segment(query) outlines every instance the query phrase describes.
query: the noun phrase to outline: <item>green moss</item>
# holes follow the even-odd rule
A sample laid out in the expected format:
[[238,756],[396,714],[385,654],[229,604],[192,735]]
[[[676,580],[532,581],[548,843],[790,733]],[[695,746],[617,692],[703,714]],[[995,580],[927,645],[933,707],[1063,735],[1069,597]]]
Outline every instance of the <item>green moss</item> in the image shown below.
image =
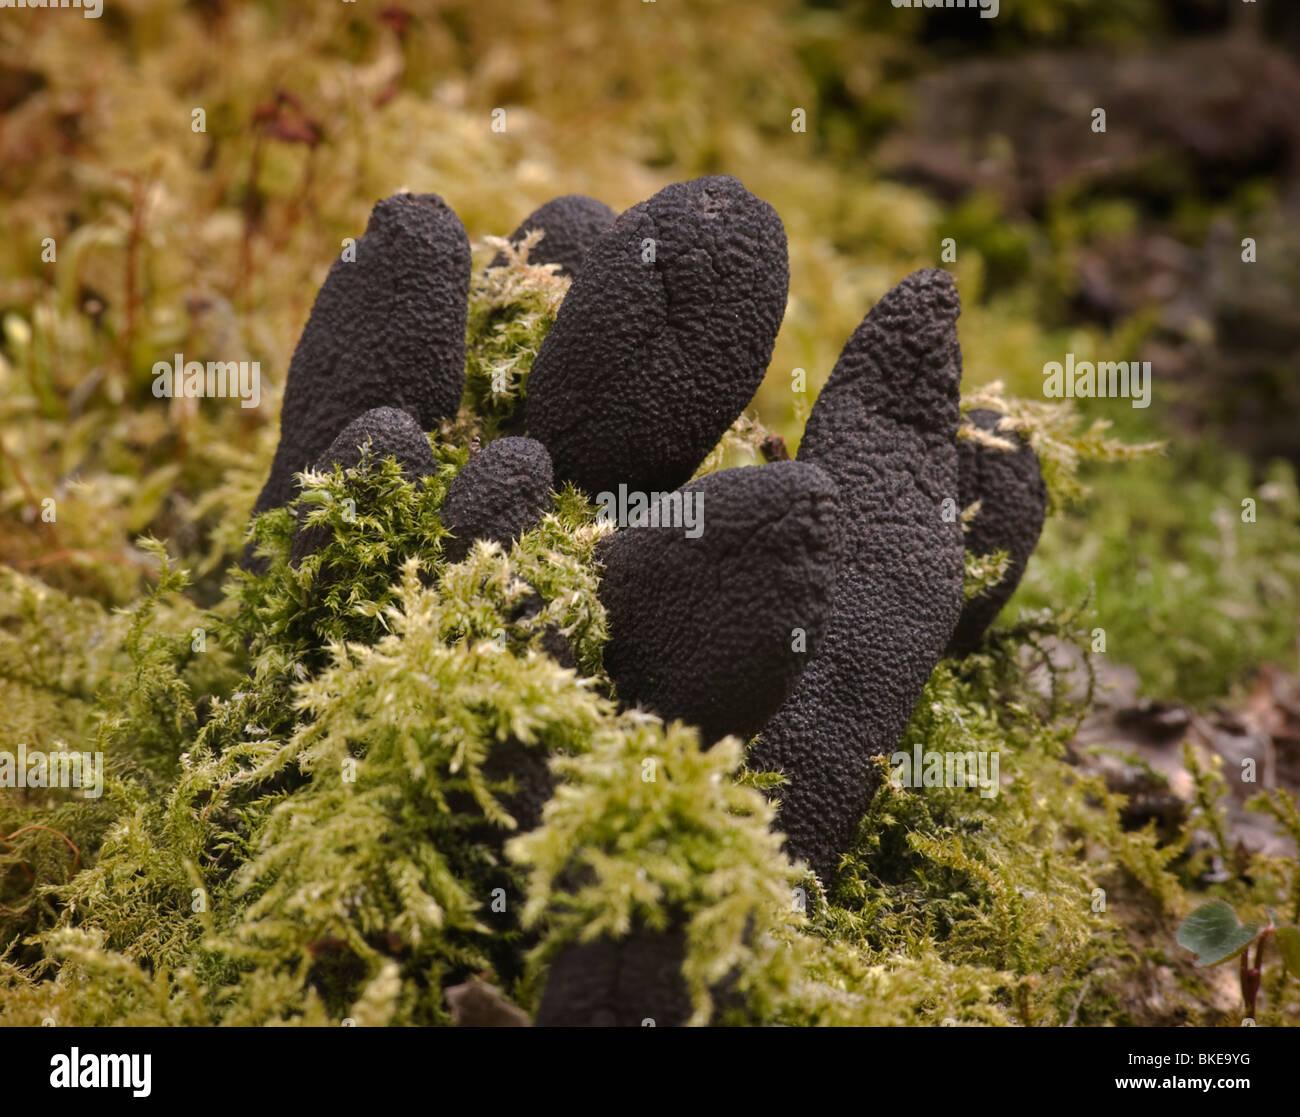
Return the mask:
[[1293,471],[1279,462],[1258,477],[1245,460],[1204,444],[1172,448],[1168,457],[1146,460],[1142,468],[1091,477],[1092,493],[1078,516],[1050,521],[1016,599],[1028,608],[1061,601],[1090,602],[1109,657],[1136,666],[1146,692],[1202,703],[1229,692],[1262,663],[1296,664],[1295,627],[1300,611],[1300,503]]
[[[632,712],[596,735],[581,755],[557,761],[554,768],[562,786],[546,809],[543,827],[512,842],[511,854],[530,867],[527,925],[546,924],[547,935],[540,955],[545,958],[559,941],[625,936],[633,927],[666,930],[675,919],[684,919],[688,947],[684,970],[699,1023],[711,1019],[711,989],[735,973],[738,992],[758,1000],[772,999],[792,981],[789,961],[781,957],[783,941],[801,921],[794,887],[799,875],[780,852],[781,836],[771,828],[775,808],[758,790],[735,782],[742,752],[740,743],[731,737],[704,751],[694,730]],[[560,883],[576,880],[584,883],[573,889]]]
[[536,229],[515,246],[503,238],[487,237],[487,247],[502,254],[510,266],[488,267],[475,272],[467,329],[468,347],[466,399],[469,410],[484,423],[489,437],[511,418],[526,395],[526,380],[541,343],[557,313],[570,281],[555,274],[555,265],[529,265],[529,252],[541,239],[542,233]]
[[[1048,326],[1069,290],[1078,245],[1127,230],[1132,209],[1102,200],[1041,230],[1006,226],[982,198],[949,210],[912,188],[873,179],[858,144],[904,112],[920,21],[891,45],[842,13],[689,3],[692,35],[645,39],[641,13],[621,5],[566,9],[574,39],[603,49],[557,71],[549,37],[499,0],[455,1],[446,10],[458,34],[415,20],[393,74],[372,28],[342,7],[260,5],[220,19],[230,66],[204,69],[212,32],[199,11],[124,11],[120,39],[107,45],[74,19],[57,36],[17,34],[49,92],[17,105],[0,283],[0,721],[5,742],[104,752],[103,797],[33,789],[0,795],[0,1022],[82,1024],[448,1023],[443,988],[477,972],[532,1008],[553,950],[584,931],[687,918],[689,979],[698,1019],[789,1024],[1037,1024],[1141,1022],[1132,992],[1152,969],[1174,968],[1194,1018],[1209,1018],[1204,983],[1180,965],[1171,935],[1206,862],[1187,828],[1169,841],[1120,826],[1122,799],[1069,764],[1065,745],[1088,702],[1051,663],[1063,640],[1090,649],[1102,627],[1110,656],[1136,665],[1151,692],[1212,699],[1267,660],[1290,657],[1296,614],[1297,497],[1289,471],[1255,477],[1240,459],[1198,447],[1149,456],[1160,431],[1125,422],[1122,441],[1062,408],[1010,398],[1037,394],[1042,363],[1067,349],[1130,354],[1148,323],[1066,333]],[[792,298],[755,414],[737,424],[702,468],[756,461],[769,428],[796,442],[818,386],[865,310],[906,271],[935,262],[942,235],[958,236],[969,406],[1003,409],[1043,457],[1054,513],[1007,622],[979,654],[936,670],[901,748],[999,754],[999,794],[956,788],[881,788],[829,897],[786,859],[769,829],[771,774],[746,770],[735,742],[702,753],[693,731],[617,710],[605,698],[593,511],[576,491],[560,492],[553,515],[508,550],[479,546],[459,565],[443,561],[438,506],[473,444],[509,429],[566,282],[515,254],[472,279],[466,407],[431,439],[439,472],[412,485],[388,462],[308,476],[301,500],[256,522],[263,572],[232,571],[276,443],[275,400],[313,292],[343,237],[358,235],[374,200],[404,186],[443,193],[476,237],[504,230],[543,200],[576,187],[623,207],[675,177],[733,172],[778,208],[790,234]],[[153,399],[151,363],[175,353],[262,361],[263,411]],[[487,775],[486,761],[507,741],[552,757],[561,786],[539,831],[517,837],[506,781]],[[1300,877],[1285,859],[1258,856],[1220,892],[1252,917],[1269,904],[1300,915]],[[289,88],[327,128],[319,150],[247,126],[271,88]],[[1021,5],[999,37],[1049,42],[1075,31],[1091,3]],[[70,154],[62,105],[82,95],[79,61],[92,48],[112,114],[91,106]],[[1113,0],[1092,30],[1107,41],[1156,19],[1147,0]],[[324,534],[323,546],[295,568],[288,559],[300,516]],[[1263,1024],[1295,1016],[1294,987],[1265,989]],[[566,634],[583,675],[562,668],[542,650],[548,628]],[[1293,799],[1276,792],[1254,802],[1300,838]],[[512,63],[465,86],[465,63],[492,47]],[[734,970],[743,998],[719,1014],[708,989]],[[175,131],[197,101],[209,106],[209,138]],[[1214,773],[1205,770],[1198,825],[1215,819]],[[741,16],[751,32],[721,57],[713,48]],[[39,261],[34,233],[58,238],[57,267]],[[1000,576],[992,561],[969,570],[970,593]],[[494,104],[511,105],[508,135],[484,124]],[[809,109],[810,135],[789,131],[794,105]],[[583,865],[593,874],[577,892],[556,883]],[[502,914],[490,902],[500,887],[523,901]],[[1246,496],[1258,501],[1254,524],[1238,518]],[[808,392],[791,392],[793,368],[807,372]],[[479,265],[504,245],[483,238]]]
[[[566,487],[547,518],[508,550],[481,542],[457,565],[444,562],[438,508],[468,449],[509,412],[471,390],[463,416],[431,441],[438,471],[412,484],[391,460],[303,475],[303,495],[252,525],[260,571],[230,570],[222,599],[206,612],[193,603],[187,575],[152,541],[156,584],[119,617],[13,575],[3,584],[5,682],[32,703],[28,726],[61,705],[65,744],[104,751],[110,773],[102,800],[59,795],[4,802],[0,867],[6,868],[0,1018],[85,1023],[449,1022],[443,989],[478,973],[532,1008],[553,952],[566,941],[683,921],[687,934],[686,974],[698,1022],[1057,1024],[1104,1015],[1116,981],[1093,981],[1097,966],[1133,956],[1126,927],[1096,907],[1096,896],[1118,872],[1158,923],[1180,910],[1182,845],[1120,827],[1121,800],[1066,762],[1065,747],[1084,709],[1053,663],[1053,642],[1088,643],[1079,616],[1041,612],[999,631],[981,653],[936,670],[899,750],[996,756],[999,777],[984,788],[904,788],[885,780],[829,897],[783,854],[765,789],[780,782],[743,768],[740,741],[702,750],[695,731],[611,705],[600,663],[605,631],[594,552],[603,529],[583,495]],[[1136,452],[1059,408],[1019,403],[992,386],[965,403],[1002,409],[1038,448],[1060,508],[1080,493],[1079,461],[1130,457]],[[550,274],[516,259],[475,285],[471,365],[483,372],[544,323],[528,319],[551,286]],[[550,758],[557,786],[541,827],[500,848],[517,827],[507,805],[514,781],[487,774],[494,748],[531,748]],[[767,431],[748,418],[728,434],[705,468],[758,453]],[[555,630],[568,640],[584,673],[561,667],[543,648]],[[318,548],[294,565],[291,543],[302,526],[318,533]],[[1002,575],[996,561],[969,571],[971,592]],[[740,995],[719,1011],[709,992],[726,978]],[[233,500],[213,503],[214,514],[236,515]],[[1046,669],[1051,686],[1038,690],[1033,668]]]

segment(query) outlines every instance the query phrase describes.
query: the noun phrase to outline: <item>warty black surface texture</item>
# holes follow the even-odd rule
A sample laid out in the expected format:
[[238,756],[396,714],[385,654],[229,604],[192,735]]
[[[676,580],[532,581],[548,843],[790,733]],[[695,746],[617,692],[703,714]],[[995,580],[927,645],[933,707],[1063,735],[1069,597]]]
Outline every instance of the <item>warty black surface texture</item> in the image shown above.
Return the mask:
[[779,824],[788,836],[788,851],[830,881],[876,786],[873,757],[893,751],[925,683],[947,645],[962,607],[963,562],[962,537],[956,506],[958,487],[956,437],[961,364],[955,325],[961,308],[954,284],[945,272],[929,269],[908,276],[873,308],[847,343],[810,416],[797,459],[819,465],[838,485],[843,537],[828,634],[788,700],[761,733],[748,762],[753,769],[784,771]]
[[397,194],[380,202],[373,209],[365,234],[355,243],[355,260],[337,259],[318,295],[291,362],[281,414],[281,437],[270,475],[253,511],[258,512],[284,504],[294,496],[293,475],[314,463],[348,422],[374,407],[393,406],[409,412],[424,431],[433,429],[440,419],[456,414],[464,385],[466,320],[470,264],[469,240],[456,214],[436,195]]
[[1015,433],[996,431],[1002,415],[988,409],[969,412],[967,419],[978,428],[1016,443],[1015,451],[1003,451],[966,439],[959,439],[960,505],[964,509],[978,500],[981,508],[965,535],[965,549],[974,555],[987,555],[1001,550],[1007,552],[1011,561],[1002,580],[983,595],[966,602],[948,648],[948,655],[967,655],[978,647],[985,633],[1020,582],[1043,527],[1047,505],[1047,491],[1037,456],[1025,440]]
[[[642,705],[668,720],[677,718],[699,727],[706,745],[727,734],[750,738],[780,706],[820,644],[830,609],[840,531],[836,486],[821,469],[805,463],[783,462],[765,466],[727,470],[706,476],[681,488],[682,497],[700,501],[702,533],[690,539],[681,526],[626,527],[602,543],[598,557],[605,564],[598,593],[607,611],[610,634],[603,661],[624,705]],[[795,629],[803,631],[800,650],[796,650]]]
[[[572,194],[558,197],[544,204],[523,220],[508,239],[516,246],[531,230],[542,229],[546,235],[530,252],[530,264],[559,264],[559,274],[572,278],[578,273],[588,250],[606,232],[616,219],[615,212],[599,200],[584,195]],[[498,254],[491,266],[500,266],[505,263],[505,254]]]
[[363,449],[369,442],[372,459],[382,460],[391,457],[395,458],[407,479],[413,481],[436,471],[437,466],[425,433],[408,412],[394,407],[377,407],[365,412],[347,424],[315,462],[313,467],[320,472],[337,464],[346,469],[355,468],[361,461]]
[[441,510],[442,523],[454,536],[444,541],[445,553],[450,562],[462,561],[476,539],[492,540],[508,548],[513,541],[540,521],[550,504],[554,480],[551,460],[544,446],[531,438],[503,437],[492,442],[471,457],[452,482]]
[[[783,226],[775,210],[730,177],[718,176],[672,185],[622,214],[590,250],[533,365],[528,384],[527,431],[548,446],[559,481],[573,481],[593,497],[624,484],[636,492],[668,492],[685,482],[750,400],[763,377],[784,312],[788,288],[787,245]],[[646,242],[653,242],[654,262],[643,262]]]
[[[362,448],[369,443],[372,461],[394,457],[407,479],[413,482],[436,471],[436,464],[427,438],[413,418],[406,412],[396,408],[383,407],[370,410],[350,422],[312,465],[315,470],[325,472],[337,464],[346,470],[356,468],[362,459]],[[322,545],[327,537],[328,529],[322,526],[308,527],[300,524],[291,548],[291,562],[295,565]],[[299,508],[299,519],[305,518],[306,510]]]

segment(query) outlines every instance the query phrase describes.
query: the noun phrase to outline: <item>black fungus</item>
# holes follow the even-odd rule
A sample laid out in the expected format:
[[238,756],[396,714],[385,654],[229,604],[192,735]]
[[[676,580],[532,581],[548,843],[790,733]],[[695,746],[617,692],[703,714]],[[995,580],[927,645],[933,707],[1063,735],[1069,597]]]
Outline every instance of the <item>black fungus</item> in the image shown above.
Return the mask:
[[293,475],[314,463],[349,422],[372,408],[391,406],[408,411],[425,431],[457,411],[464,384],[465,338],[470,261],[469,241],[456,214],[436,195],[397,194],[376,204],[365,232],[352,249],[336,260],[318,295],[291,363],[281,413],[281,438],[268,480],[255,505],[255,513],[284,504],[295,495]]
[[[540,650],[547,654],[561,666],[575,670],[579,668],[573,644],[555,624],[547,624],[543,629],[539,642]],[[546,607],[546,602],[538,592],[530,585],[531,592],[517,604],[507,619],[511,625],[519,625],[537,616]]]
[[313,466],[318,471],[324,471],[336,464],[346,470],[357,467],[362,460],[364,448],[369,445],[372,460],[381,460],[394,457],[407,479],[414,481],[435,472],[437,467],[425,433],[408,412],[394,407],[379,407],[367,411],[349,423],[335,438]]
[[[321,472],[328,471],[336,464],[346,470],[355,468],[362,462],[363,449],[368,448],[373,461],[394,457],[407,479],[413,482],[436,471],[436,464],[426,435],[408,413],[396,408],[382,407],[367,411],[347,425],[313,464],[314,469]],[[328,529],[321,525],[311,527],[300,525],[292,545],[291,562],[295,565],[324,544]],[[299,520],[305,517],[307,509],[299,507]]]
[[991,410],[974,410],[966,417],[976,428],[1015,443],[1015,450],[1005,451],[968,439],[959,439],[960,503],[963,510],[978,500],[981,507],[965,536],[965,549],[972,554],[984,556],[999,551],[1008,553],[1010,564],[1001,581],[985,593],[966,602],[948,648],[948,655],[964,656],[978,647],[985,632],[1017,588],[1043,528],[1047,505],[1047,492],[1036,453],[1017,433],[996,430],[1002,415]]
[[499,850],[509,833],[527,833],[541,824],[543,807],[551,797],[554,786],[548,763],[548,753],[542,745],[525,745],[513,736],[503,741],[494,742],[483,766],[483,774],[490,781],[511,781],[515,789],[498,797],[516,822],[516,830],[509,832],[494,827],[497,836],[492,843]]
[[506,547],[540,521],[550,504],[554,481],[551,460],[544,446],[530,438],[504,437],[494,441],[473,456],[453,480],[441,511],[442,523],[454,536],[444,542],[445,553],[449,561],[458,562],[467,555],[471,545],[477,538],[494,541]]
[[751,769],[784,771],[779,824],[788,837],[788,850],[829,881],[875,789],[878,772],[872,758],[893,751],[928,677],[943,654],[962,607],[963,559],[958,497],[957,428],[961,362],[955,327],[961,304],[949,275],[934,269],[914,273],[887,294],[865,318],[844,349],[810,416],[797,460],[818,464],[838,486],[843,531],[828,634],[788,700],[763,730],[748,761]]
[[506,844],[513,836],[531,831],[541,824],[543,808],[554,792],[554,782],[548,766],[549,753],[541,743],[525,744],[513,735],[493,741],[480,771],[497,801],[515,822],[514,827],[507,827],[501,819],[487,818],[468,787],[454,787],[447,791],[447,808],[465,823],[458,833],[464,852],[461,867],[473,864],[478,894],[491,899],[479,911],[480,920],[502,938],[486,946],[497,965],[498,975],[507,979],[516,974],[523,956],[537,940],[537,934],[521,929],[520,916],[527,902],[526,880],[505,854]]
[[540,1026],[643,1026],[650,1020],[658,1027],[685,1024],[691,1013],[689,992],[682,971],[686,948],[685,933],[677,928],[664,932],[635,930],[617,941],[605,938],[564,946],[551,964],[535,1022]]
[[670,186],[624,213],[590,249],[535,360],[528,382],[527,431],[548,447],[559,481],[572,481],[593,496],[625,486],[643,493],[670,491],[685,482],[752,397],[763,376],[785,308],[789,283],[785,232],[777,212],[731,177],[708,177]]
[[801,462],[783,462],[761,467],[733,469],[706,476],[661,499],[652,509],[656,526],[628,526],[602,543],[598,556],[605,566],[598,591],[610,623],[604,663],[624,705],[640,704],[668,720],[679,719],[699,727],[706,745],[729,733],[750,738],[781,705],[820,642],[829,611],[840,528],[835,485],[821,469]]
[[[442,524],[454,534],[443,542],[447,561],[461,561],[478,538],[493,541],[506,547],[541,520],[552,500],[553,476],[549,455],[541,444],[527,438],[503,436],[473,455],[453,480],[441,511]],[[524,833],[540,825],[542,808],[554,789],[544,748],[527,747],[513,737],[493,745],[483,772],[492,781],[511,779],[516,789],[501,801],[517,822],[517,832]],[[574,660],[568,640],[552,626],[543,631],[540,647],[564,666],[573,666]],[[545,605],[537,591],[531,592],[508,619],[513,626],[536,615]],[[484,845],[499,852],[508,833],[494,827],[479,836]]]
[[[612,225],[617,215],[604,203],[588,196],[573,194],[558,197],[546,203],[527,217],[508,239],[516,245],[530,232],[540,228],[546,234],[531,251],[529,257],[530,264],[559,264],[559,274],[572,278],[577,275],[588,250]],[[505,254],[498,254],[491,266],[499,266],[505,263]]]

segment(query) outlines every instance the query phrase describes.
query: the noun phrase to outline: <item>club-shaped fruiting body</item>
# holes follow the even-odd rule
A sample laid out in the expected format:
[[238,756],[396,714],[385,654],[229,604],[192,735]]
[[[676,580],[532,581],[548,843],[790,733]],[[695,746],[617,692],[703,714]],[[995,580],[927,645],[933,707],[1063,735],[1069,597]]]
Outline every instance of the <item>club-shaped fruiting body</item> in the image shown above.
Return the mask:
[[452,482],[441,510],[442,523],[453,535],[444,542],[444,551],[449,561],[458,562],[466,556],[473,542],[478,539],[494,541],[508,548],[513,541],[540,521],[550,504],[554,481],[551,459],[542,445],[531,438],[503,437],[492,442],[471,457]]
[[784,700],[821,641],[834,582],[840,528],[835,485],[823,471],[805,463],[783,462],[761,467],[732,469],[705,476],[662,498],[646,517],[658,526],[627,526],[603,542],[598,556],[604,565],[599,591],[610,625],[603,661],[624,705],[641,705],[668,720],[679,719],[699,727],[706,745],[729,733],[746,739],[758,731]]
[[425,433],[409,412],[395,407],[378,407],[367,411],[347,424],[315,463],[316,471],[326,470],[337,464],[345,470],[355,468],[361,461],[364,448],[369,446],[372,460],[382,460],[389,457],[395,458],[407,479],[414,481],[436,471],[436,463]]
[[284,504],[295,495],[294,474],[314,464],[348,422],[373,408],[389,406],[409,411],[423,430],[432,430],[440,419],[456,414],[464,385],[465,337],[470,260],[469,242],[457,215],[436,195],[397,194],[380,202],[373,210],[365,233],[336,260],[318,295],[291,363],[281,413],[281,438],[268,480],[256,504],[255,513]]
[[[617,214],[600,200],[583,195],[573,194],[558,197],[544,204],[524,219],[508,239],[516,245],[530,232],[539,229],[545,233],[542,239],[530,252],[529,262],[535,264],[555,264],[559,266],[558,274],[571,278],[577,274],[589,248],[612,226]],[[498,254],[491,266],[499,266],[505,263],[504,254]]]
[[617,940],[602,938],[591,942],[566,944],[551,963],[536,1019],[538,1026],[646,1026],[650,1021],[656,1026],[683,1025],[691,1013],[690,994],[681,970],[686,951],[685,932],[677,928],[663,932],[636,930]]
[[[427,437],[410,414],[397,408],[383,407],[369,410],[348,424],[313,464],[315,471],[326,472],[337,464],[345,470],[356,468],[361,462],[364,450],[368,449],[372,461],[378,462],[390,457],[395,458],[407,480],[414,482],[435,472],[436,465]],[[291,562],[295,565],[321,545],[327,537],[324,527],[301,526],[294,538],[291,553]],[[300,519],[305,515],[305,509],[299,508]]]
[[785,232],[777,213],[731,177],[708,177],[670,186],[625,212],[590,249],[535,360],[528,382],[527,432],[547,445],[559,481],[572,481],[594,497],[624,485],[634,492],[666,492],[684,483],[752,397],[763,376],[785,308],[789,283]]
[[966,602],[948,648],[948,655],[966,655],[978,647],[985,632],[1017,588],[1040,535],[1046,515],[1047,491],[1036,453],[1017,433],[997,430],[1002,415],[991,410],[974,410],[966,416],[974,427],[1015,444],[1010,452],[969,439],[959,439],[960,503],[963,510],[978,501],[980,508],[965,535],[965,549],[973,555],[988,555],[1003,550],[1009,557],[1009,567],[1000,582],[984,593]]
[[869,802],[877,776],[872,757],[892,752],[928,677],[943,654],[962,607],[963,557],[959,511],[956,437],[961,364],[956,332],[960,303],[952,279],[940,270],[925,270],[910,275],[872,309],[846,345],[810,416],[797,460],[818,464],[838,486],[843,531],[828,633],[788,700],[763,730],[748,761],[751,769],[783,771],[779,825],[787,834],[789,851],[829,881]]

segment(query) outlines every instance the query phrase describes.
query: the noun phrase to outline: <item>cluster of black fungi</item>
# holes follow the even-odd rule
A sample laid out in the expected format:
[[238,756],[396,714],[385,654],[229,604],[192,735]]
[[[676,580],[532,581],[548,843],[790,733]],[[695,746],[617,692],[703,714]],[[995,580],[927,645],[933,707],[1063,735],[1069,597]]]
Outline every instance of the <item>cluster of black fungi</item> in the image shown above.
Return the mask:
[[[955,329],[961,306],[952,277],[937,268],[914,272],[886,294],[851,335],[811,413],[796,459],[690,477],[751,400],[765,373],[788,298],[785,228],[775,210],[731,177],[709,177],[670,186],[620,215],[584,195],[556,198],[525,219],[510,240],[541,228],[530,262],[553,265],[572,282],[533,365],[515,430],[477,450],[451,483],[442,511],[448,560],[458,561],[479,538],[508,545],[545,515],[556,486],[570,481],[590,495],[619,492],[702,495],[703,530],[687,532],[667,515],[654,527],[624,527],[602,540],[600,595],[610,625],[604,663],[620,702],[697,726],[706,745],[730,733],[751,741],[750,767],[782,772],[778,821],[789,852],[829,882],[880,777],[873,758],[893,751],[930,673],[942,656],[970,654],[1019,581],[1042,526],[1047,498],[1036,454],[1014,433],[1010,452],[958,435],[961,356]],[[320,291],[289,368],[277,455],[256,511],[280,506],[296,495],[296,472],[358,465],[363,445],[417,479],[436,468],[425,433],[456,413],[463,396],[470,247],[457,214],[436,195],[399,194],[377,204],[353,259],[336,261]],[[545,1024],[672,1024],[690,1015],[681,966],[685,942],[681,928],[571,946],[552,963],[537,1022]],[[516,749],[522,793],[512,805],[523,830],[537,824],[550,786],[544,765]],[[1010,569],[997,587],[967,602],[963,594],[963,550],[1010,555]],[[976,410],[965,421],[996,433],[1000,415]],[[309,531],[299,531],[295,558],[315,547]],[[980,510],[965,531],[959,512],[978,501]]]

